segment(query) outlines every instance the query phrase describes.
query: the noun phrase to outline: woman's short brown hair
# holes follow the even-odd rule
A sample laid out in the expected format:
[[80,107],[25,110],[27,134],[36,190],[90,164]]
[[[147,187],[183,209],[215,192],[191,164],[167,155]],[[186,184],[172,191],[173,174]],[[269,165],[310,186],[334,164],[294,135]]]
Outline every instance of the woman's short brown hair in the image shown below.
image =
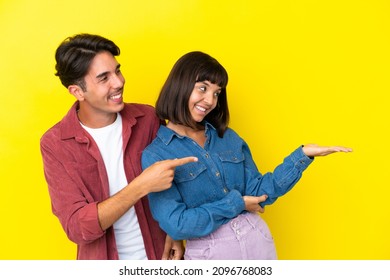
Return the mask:
[[209,55],[199,51],[195,51],[183,55],[174,65],[161,91],[156,103],[156,111],[158,116],[162,119],[194,128],[198,127],[200,124],[195,122],[191,116],[188,105],[189,99],[196,82],[208,81],[221,87],[221,92],[219,96],[216,108],[205,117],[205,121],[211,123],[217,129],[219,137],[222,137],[228,125],[229,119],[229,112],[227,103],[226,88],[228,81],[228,74],[224,67],[215,59]]

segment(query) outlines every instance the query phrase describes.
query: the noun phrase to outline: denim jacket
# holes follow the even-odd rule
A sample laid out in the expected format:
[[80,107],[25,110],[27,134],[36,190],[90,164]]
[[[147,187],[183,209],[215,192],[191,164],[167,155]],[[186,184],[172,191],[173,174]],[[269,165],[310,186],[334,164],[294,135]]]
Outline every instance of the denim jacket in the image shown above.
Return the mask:
[[242,138],[229,127],[221,139],[214,127],[206,122],[205,133],[207,139],[203,148],[190,138],[179,135],[165,126],[160,126],[157,136],[154,140],[144,151],[142,155],[142,167],[146,168],[158,161],[193,156],[198,157],[198,161],[189,163],[176,168],[172,187],[164,191],[149,194],[149,201],[153,217],[159,222],[161,228],[175,240],[196,238],[208,235],[222,225],[245,211],[245,207],[243,199],[243,195],[258,196],[268,194],[268,199],[260,205],[264,206],[272,203],[280,196],[286,193],[297,183],[303,172],[313,160],[304,154],[301,147],[297,148],[293,153],[284,159],[283,163],[276,167],[273,173],[267,173],[263,175],[257,169],[248,146]]

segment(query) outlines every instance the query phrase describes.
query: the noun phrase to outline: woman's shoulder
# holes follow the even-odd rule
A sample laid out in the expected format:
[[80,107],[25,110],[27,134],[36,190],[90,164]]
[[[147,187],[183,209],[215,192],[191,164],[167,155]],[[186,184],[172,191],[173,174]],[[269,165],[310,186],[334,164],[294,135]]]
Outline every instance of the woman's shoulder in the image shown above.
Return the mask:
[[230,127],[228,127],[225,132],[224,134],[224,138],[225,136],[230,137],[238,138],[242,139],[241,138],[237,132],[233,129]]

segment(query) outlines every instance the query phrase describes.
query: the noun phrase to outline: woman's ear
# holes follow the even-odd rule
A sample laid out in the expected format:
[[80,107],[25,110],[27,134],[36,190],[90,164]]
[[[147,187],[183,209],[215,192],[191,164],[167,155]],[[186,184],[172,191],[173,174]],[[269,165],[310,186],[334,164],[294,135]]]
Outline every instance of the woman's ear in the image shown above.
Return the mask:
[[84,99],[84,91],[77,85],[70,85],[68,88],[69,93],[73,95],[78,101],[83,101]]

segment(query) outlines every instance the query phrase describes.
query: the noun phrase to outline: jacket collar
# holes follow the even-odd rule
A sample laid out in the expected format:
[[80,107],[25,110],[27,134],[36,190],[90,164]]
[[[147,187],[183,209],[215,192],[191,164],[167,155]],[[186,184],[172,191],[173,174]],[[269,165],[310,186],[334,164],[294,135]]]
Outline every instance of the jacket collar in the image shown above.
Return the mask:
[[[79,103],[77,100],[70,109],[67,114],[62,120],[60,125],[61,137],[62,140],[73,138],[81,142],[87,141],[85,133],[80,124],[79,120],[77,116],[77,111],[79,107]],[[124,133],[133,126],[137,123],[137,118],[144,116],[144,112],[136,106],[130,106],[126,102],[124,107],[120,113],[123,120],[126,120],[126,126],[123,126],[124,131],[122,132]]]
[[[178,134],[174,131],[168,128],[164,125],[161,125],[157,135],[165,145],[169,145],[169,144],[173,139],[174,137],[181,138],[181,139],[185,137],[183,136]],[[207,136],[208,130],[214,131],[216,134],[216,130],[213,125],[207,122],[205,122],[205,133]]]

